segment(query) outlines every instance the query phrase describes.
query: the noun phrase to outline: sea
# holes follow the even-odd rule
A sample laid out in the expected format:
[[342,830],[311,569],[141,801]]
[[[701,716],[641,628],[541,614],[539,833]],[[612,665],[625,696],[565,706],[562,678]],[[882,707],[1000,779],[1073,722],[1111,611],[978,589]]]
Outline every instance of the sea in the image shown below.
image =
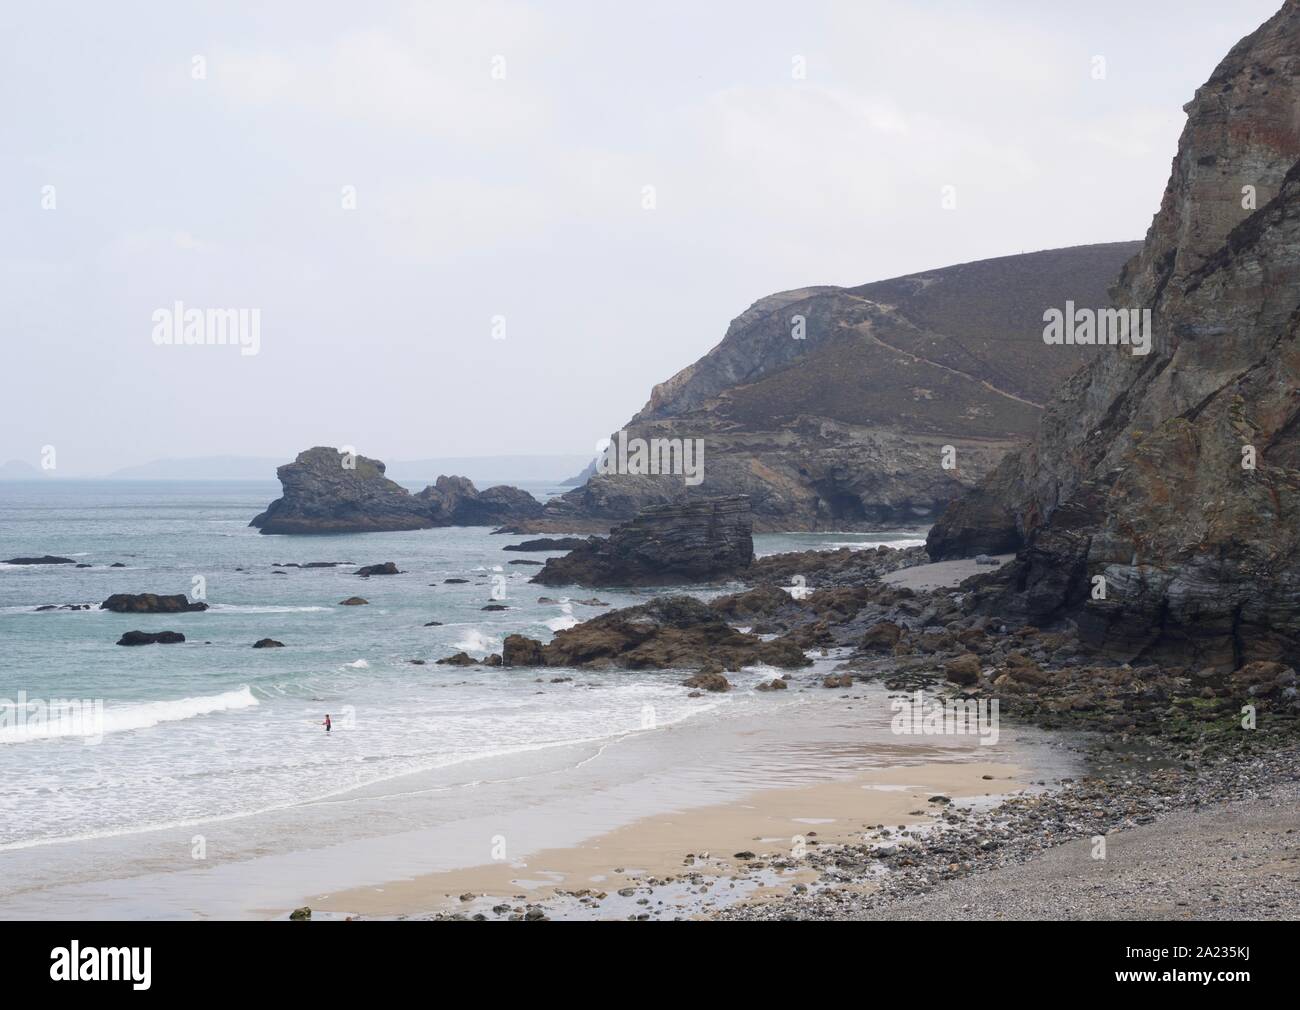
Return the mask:
[[[481,527],[327,536],[266,536],[247,525],[280,491],[275,482],[51,481],[0,482],[0,559],[57,554],[83,565],[0,565],[0,867],[0,914],[42,917],[185,917],[266,915],[322,881],[357,884],[471,859],[497,819],[533,806],[540,846],[638,814],[661,781],[661,803],[708,802],[751,788],[827,774],[826,744],[843,743],[845,766],[862,764],[865,741],[887,741],[887,713],[845,718],[824,691],[755,692],[752,688],[779,672],[756,667],[731,676],[735,691],[690,698],[681,671],[615,672],[438,665],[437,660],[461,652],[481,660],[513,632],[542,639],[613,608],[644,602],[655,592],[689,591],[706,598],[729,587],[625,591],[544,588],[529,582],[548,555],[503,551],[523,539]],[[925,530],[901,529],[872,533],[756,535],[756,553],[917,544]],[[98,608],[111,593],[183,594],[209,604],[204,612],[161,615],[117,614]],[[544,799],[576,791],[607,799],[566,824],[545,816]],[[127,647],[115,643],[128,630],[181,632],[184,643]],[[392,561],[401,574],[362,578],[357,567]],[[525,481],[523,487],[544,499],[564,489]],[[640,805],[617,799],[636,782]],[[285,647],[253,649],[265,637]],[[53,718],[76,710],[93,718]],[[336,567],[286,567],[340,561]],[[288,852],[317,854],[286,862]],[[368,605],[339,605],[357,595]]]

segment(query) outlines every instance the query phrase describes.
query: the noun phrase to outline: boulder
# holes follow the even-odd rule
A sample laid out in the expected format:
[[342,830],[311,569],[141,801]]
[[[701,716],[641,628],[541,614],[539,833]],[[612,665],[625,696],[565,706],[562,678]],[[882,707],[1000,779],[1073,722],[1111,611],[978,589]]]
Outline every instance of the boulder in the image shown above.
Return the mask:
[[503,666],[514,666],[527,667],[544,665],[542,645],[539,641],[517,634],[510,634],[504,639],[501,657]]
[[700,671],[683,681],[683,686],[699,690],[714,692],[725,692],[731,690],[731,685],[725,676],[721,673],[716,672]]
[[367,577],[379,575],[392,575],[401,574],[394,562],[388,562],[384,563],[365,566],[358,569],[354,574],[358,576]]
[[123,634],[116,644],[122,646],[136,646],[152,644],[174,644],[186,642],[185,636],[181,633],[170,631],[152,633],[134,630]]
[[256,649],[273,648],[284,648],[284,643],[278,641],[270,638],[264,638],[255,642],[252,647]]
[[369,601],[358,596],[352,596],[340,602],[338,605],[343,606],[353,606],[368,605]]
[[191,602],[184,594],[160,595],[151,593],[133,594],[118,593],[112,595],[100,604],[100,609],[121,613],[145,613],[150,614],[200,612],[208,609],[208,604],[204,602]]
[[969,686],[978,683],[982,668],[979,657],[971,653],[964,653],[959,656],[946,662],[944,666],[945,676],[948,681],[963,686]]

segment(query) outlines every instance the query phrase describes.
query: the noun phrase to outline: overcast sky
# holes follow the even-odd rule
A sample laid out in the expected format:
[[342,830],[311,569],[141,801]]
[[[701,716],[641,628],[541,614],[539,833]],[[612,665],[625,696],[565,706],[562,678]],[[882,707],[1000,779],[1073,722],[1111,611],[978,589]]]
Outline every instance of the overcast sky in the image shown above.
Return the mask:
[[[291,456],[303,446],[344,443],[381,458],[588,451],[644,404],[651,388],[716,345],[733,317],[766,293],[813,284],[854,284],[995,255],[1143,236],[1160,199],[1188,100],[1231,46],[1276,11],[1280,0],[1170,0],[1063,2],[688,2],[234,3],[83,3],[0,6],[0,457],[39,464],[42,445],[55,445],[60,474],[96,473],[165,456]],[[154,344],[152,313],[180,299],[187,307],[260,309],[260,350]],[[942,207],[943,186],[956,186],[956,208]]]

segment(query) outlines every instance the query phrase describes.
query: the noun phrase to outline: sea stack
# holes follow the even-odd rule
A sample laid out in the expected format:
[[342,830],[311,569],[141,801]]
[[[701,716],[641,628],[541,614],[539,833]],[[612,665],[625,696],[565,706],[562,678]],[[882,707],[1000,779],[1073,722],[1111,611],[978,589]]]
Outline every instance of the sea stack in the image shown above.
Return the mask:
[[594,587],[668,585],[732,578],[744,572],[753,561],[752,520],[748,498],[743,495],[649,507],[642,510],[632,521],[615,527],[607,538],[592,538],[563,557],[550,559],[531,581],[550,586],[574,584]]

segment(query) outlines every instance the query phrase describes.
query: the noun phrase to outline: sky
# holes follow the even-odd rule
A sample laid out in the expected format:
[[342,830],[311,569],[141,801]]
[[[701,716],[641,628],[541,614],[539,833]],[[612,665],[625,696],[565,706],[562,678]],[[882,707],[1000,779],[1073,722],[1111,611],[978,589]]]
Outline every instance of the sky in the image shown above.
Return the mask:
[[[971,260],[1061,246],[1142,238],[1160,200],[1188,101],[1232,45],[1276,11],[1280,0],[1091,0],[1090,4],[916,0],[687,2],[231,3],[81,3],[2,5],[0,13],[0,461],[54,459],[59,475],[93,475],[159,458],[224,455],[290,458],[309,445],[348,445],[377,458],[588,452],[645,404],[651,388],[709,351],[744,308],[769,293],[814,284],[852,285]],[[242,309],[259,323],[256,345],[164,344],[158,315],[182,309]]]

